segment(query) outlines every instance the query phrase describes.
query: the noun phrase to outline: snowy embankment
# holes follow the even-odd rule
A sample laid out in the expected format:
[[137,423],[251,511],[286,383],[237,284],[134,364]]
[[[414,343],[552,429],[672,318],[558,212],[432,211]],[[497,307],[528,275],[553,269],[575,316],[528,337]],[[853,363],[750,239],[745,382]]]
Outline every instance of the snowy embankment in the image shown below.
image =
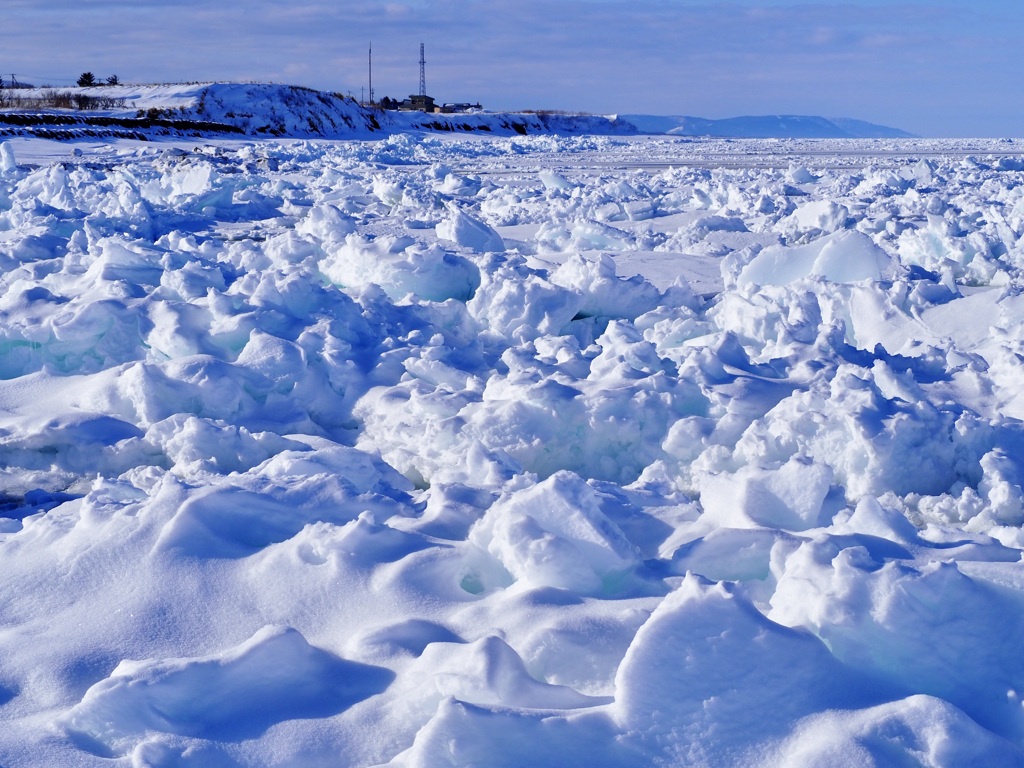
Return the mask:
[[484,139],[398,134],[380,142],[226,142],[195,149],[125,143],[75,147],[19,138],[0,146],[0,756],[2,766],[483,766],[694,766],[1024,765],[1024,564],[1024,296],[1024,162],[1014,144],[725,142],[550,136]]
[[[148,86],[123,85],[65,89],[26,89],[9,92],[18,100],[16,108],[0,112],[0,137],[29,136],[52,139],[114,138],[139,139],[175,137],[219,137],[230,133],[266,138],[379,138],[393,132],[420,130],[505,136],[543,133],[574,134],[628,134],[637,132],[631,124],[612,118],[585,115],[468,113],[464,114],[428,114],[416,112],[389,112],[364,107],[344,95],[295,86],[263,84],[216,83]],[[63,94],[70,103],[76,98],[101,104],[104,109],[56,110],[44,106],[55,99],[55,94]]]

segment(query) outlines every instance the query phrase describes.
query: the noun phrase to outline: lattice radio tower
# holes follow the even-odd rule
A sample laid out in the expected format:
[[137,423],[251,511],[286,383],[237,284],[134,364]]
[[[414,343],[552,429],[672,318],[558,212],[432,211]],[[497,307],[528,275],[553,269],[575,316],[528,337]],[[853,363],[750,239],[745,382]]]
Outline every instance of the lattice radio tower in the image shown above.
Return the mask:
[[369,88],[369,104],[374,105],[374,92],[372,78],[372,41],[369,46],[368,57],[368,66]]
[[425,75],[425,51],[424,44],[420,43],[420,57],[419,64],[420,68],[419,89],[419,96],[426,96]]

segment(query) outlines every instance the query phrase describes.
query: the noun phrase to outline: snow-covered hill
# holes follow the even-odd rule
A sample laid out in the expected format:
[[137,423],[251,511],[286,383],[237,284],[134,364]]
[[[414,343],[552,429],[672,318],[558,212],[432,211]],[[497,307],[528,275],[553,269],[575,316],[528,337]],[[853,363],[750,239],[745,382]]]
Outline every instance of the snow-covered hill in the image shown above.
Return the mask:
[[[364,107],[347,96],[298,86],[250,83],[207,83],[151,86],[124,85],[66,89],[28,89],[16,92],[17,101],[0,113],[0,136],[31,135],[57,139],[96,136],[139,138],[172,135],[212,135],[236,133],[252,136],[302,138],[370,138],[408,130],[432,130],[448,132],[479,132],[492,135],[561,134],[628,134],[637,132],[631,124],[618,119],[599,116],[528,113],[429,114],[416,112],[390,112]],[[57,110],[51,106],[60,94],[87,106],[82,110]]]

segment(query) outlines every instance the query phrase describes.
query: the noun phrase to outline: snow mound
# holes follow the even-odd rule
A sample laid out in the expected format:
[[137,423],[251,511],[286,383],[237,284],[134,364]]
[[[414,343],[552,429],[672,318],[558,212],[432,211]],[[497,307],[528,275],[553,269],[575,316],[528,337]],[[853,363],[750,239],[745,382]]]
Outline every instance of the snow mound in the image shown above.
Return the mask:
[[639,630],[616,675],[615,717],[623,728],[655,743],[666,735],[686,729],[707,735],[693,749],[694,757],[712,765],[739,760],[749,748],[787,732],[799,719],[821,710],[856,708],[864,699],[863,687],[851,671],[842,667],[818,639],[769,622],[746,598],[725,586],[705,584],[696,576],[689,574],[678,589],[667,597]]
[[244,643],[220,654],[201,658],[121,662],[109,677],[88,689],[81,703],[69,712],[63,723],[71,738],[87,751],[107,759],[130,752],[150,733],[155,732],[210,739],[235,740],[259,737],[275,724],[288,720],[328,717],[385,688],[393,676],[388,670],[346,661],[311,645],[293,628],[266,627]]

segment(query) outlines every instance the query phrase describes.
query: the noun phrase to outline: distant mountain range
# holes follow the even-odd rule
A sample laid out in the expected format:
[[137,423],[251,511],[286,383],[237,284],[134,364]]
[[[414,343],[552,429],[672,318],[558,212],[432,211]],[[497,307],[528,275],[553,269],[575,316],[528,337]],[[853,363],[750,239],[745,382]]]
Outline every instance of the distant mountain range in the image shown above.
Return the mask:
[[753,116],[736,117],[717,120],[688,116],[618,115],[620,119],[636,126],[641,133],[738,138],[913,138],[914,134],[898,129],[849,118],[828,118],[817,116],[783,115]]

